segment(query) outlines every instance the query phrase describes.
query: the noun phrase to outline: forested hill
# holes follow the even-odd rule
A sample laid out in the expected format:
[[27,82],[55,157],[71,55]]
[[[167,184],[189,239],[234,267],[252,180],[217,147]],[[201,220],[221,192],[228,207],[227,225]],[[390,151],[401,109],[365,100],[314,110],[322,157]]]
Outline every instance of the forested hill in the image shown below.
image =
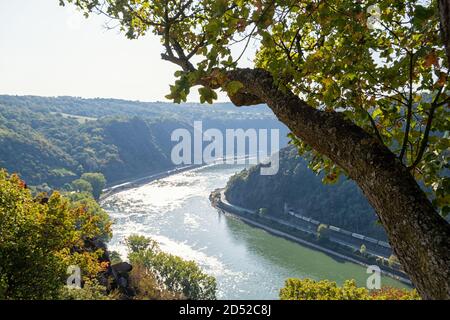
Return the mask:
[[227,185],[226,196],[231,203],[252,209],[268,208],[267,214],[281,218],[285,217],[283,212],[285,203],[289,206],[305,216],[311,217],[324,223],[334,225],[355,232],[380,239],[386,239],[386,235],[381,225],[377,223],[377,216],[355,183],[343,177],[334,185],[326,185],[322,183],[322,176],[318,176],[309,169],[305,160],[299,157],[295,147],[290,146],[281,150],[280,155],[280,169],[276,175],[260,175],[260,165],[254,166],[237,174],[230,179]]
[[196,104],[186,104],[180,105],[160,102],[148,103],[109,99],[85,99],[70,97],[51,98],[30,96],[0,96],[0,168],[5,168],[10,172],[17,172],[30,185],[38,185],[47,184],[51,187],[60,187],[87,172],[102,172],[110,183],[140,176],[173,167],[170,157],[171,149],[176,142],[171,141],[171,132],[178,128],[185,128],[192,131],[193,121],[202,120],[205,128],[212,127],[223,130],[227,128],[280,128],[282,137],[287,134],[287,129],[278,122],[267,107],[237,108],[229,104],[202,105]]
[[270,109],[262,105],[249,108],[238,108],[229,103],[216,103],[213,105],[194,103],[187,103],[179,104],[163,102],[145,102],[114,99],[95,98],[89,99],[68,96],[56,97],[26,96],[22,96],[0,95],[0,104],[6,106],[18,108],[28,108],[33,111],[43,113],[49,113],[53,112],[90,118],[100,118],[114,116],[120,116],[131,117],[135,116],[147,118],[161,117],[186,121],[218,119],[226,120],[247,119],[275,119]]

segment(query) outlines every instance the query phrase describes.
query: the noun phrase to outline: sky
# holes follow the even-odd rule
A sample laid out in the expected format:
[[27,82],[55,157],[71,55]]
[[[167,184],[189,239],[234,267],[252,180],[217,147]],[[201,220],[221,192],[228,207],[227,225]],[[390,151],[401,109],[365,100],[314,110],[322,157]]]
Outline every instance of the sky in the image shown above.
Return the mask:
[[[162,48],[158,38],[150,34],[137,40],[129,40],[117,30],[107,30],[104,25],[107,19],[99,16],[90,16],[87,20],[71,6],[59,7],[59,0],[0,0],[0,94],[52,96],[75,96],[89,98],[99,97],[146,101],[166,101],[164,96],[169,93],[169,84],[173,83],[176,66],[160,59]],[[193,89],[188,101],[198,101],[197,90]],[[225,95],[219,93],[219,101],[228,101]],[[249,63],[250,59],[246,56],[245,60]]]

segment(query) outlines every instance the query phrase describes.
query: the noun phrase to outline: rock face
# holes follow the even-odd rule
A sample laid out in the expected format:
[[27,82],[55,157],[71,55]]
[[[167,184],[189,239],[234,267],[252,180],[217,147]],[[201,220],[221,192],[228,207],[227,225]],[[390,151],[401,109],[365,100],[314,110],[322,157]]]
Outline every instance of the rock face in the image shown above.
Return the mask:
[[112,271],[120,274],[125,274],[131,271],[132,269],[132,265],[126,262],[122,262],[115,264],[111,266]]
[[305,160],[300,157],[295,147],[291,146],[280,150],[280,169],[276,175],[260,175],[260,165],[255,166],[232,177],[228,182],[225,194],[230,203],[254,210],[266,207],[269,215],[283,218],[287,206],[306,216],[311,217],[324,223],[334,225],[353,232],[359,233],[382,240],[386,240],[386,235],[383,228],[377,222],[377,216],[372,208],[355,183],[343,177],[336,183],[332,185],[324,185],[322,181],[323,175],[318,176],[309,169]]
[[106,286],[108,293],[114,290],[118,290],[121,294],[121,299],[132,299],[135,295],[134,289],[130,286],[129,279],[129,272],[132,272],[133,267],[130,263],[126,262],[121,262],[111,265],[111,261],[109,252],[106,245],[103,241],[96,239],[92,240],[85,240],[85,245],[90,250],[95,251],[99,249],[103,250],[103,255],[99,258],[99,262],[107,262],[109,266],[106,271],[102,272],[98,274],[98,279],[100,284]]
[[132,270],[132,265],[127,262],[120,262],[110,266],[104,276],[105,279],[108,286],[109,291],[115,290],[119,290],[121,294],[121,299],[132,299],[135,295],[135,290],[131,286],[129,280],[129,274]]

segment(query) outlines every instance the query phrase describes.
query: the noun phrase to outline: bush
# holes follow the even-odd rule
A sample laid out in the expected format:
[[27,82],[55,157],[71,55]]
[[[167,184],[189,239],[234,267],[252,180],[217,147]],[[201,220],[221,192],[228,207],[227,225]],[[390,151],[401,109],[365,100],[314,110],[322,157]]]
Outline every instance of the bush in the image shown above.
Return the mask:
[[73,181],[72,180],[71,185],[72,189],[77,192],[86,192],[90,194],[93,194],[93,188],[91,184],[87,181],[82,179],[77,179]]
[[76,193],[71,193],[63,194],[70,200],[71,208],[75,210],[80,207],[84,209],[88,216],[95,217],[96,225],[99,229],[99,233],[96,238],[106,243],[111,239],[112,235],[111,230],[111,226],[112,222],[107,212],[101,208],[97,201],[93,198],[91,194],[84,192],[80,192]]
[[106,184],[106,180],[103,174],[99,173],[86,173],[82,174],[81,179],[86,181],[89,182],[92,188],[92,193],[95,199],[99,199],[103,189],[104,188]]
[[100,217],[80,204],[74,204],[57,192],[53,193],[49,198],[42,195],[35,200],[23,181],[15,175],[10,176],[4,171],[0,171],[0,299],[47,299],[58,298],[62,288],[65,284],[67,276],[66,271],[68,266],[76,265],[81,268],[84,281],[94,277],[107,266],[98,261],[103,254],[103,250],[85,246],[87,241],[96,239],[105,232],[109,232],[107,225],[103,231],[99,226]]
[[391,267],[398,267],[399,265],[399,261],[397,257],[393,254],[388,258],[388,265]]
[[258,215],[263,216],[267,215],[268,211],[268,209],[266,208],[259,208],[258,211]]
[[115,292],[108,294],[105,287],[101,285],[94,279],[92,280],[88,280],[84,283],[83,288],[78,289],[74,288],[63,287],[60,292],[59,299],[70,300],[113,300],[118,298],[118,296]]
[[142,251],[146,251],[149,247],[149,250],[154,251],[158,246],[157,242],[151,239],[144,236],[135,235],[131,235],[125,241],[127,246],[130,253],[137,253]]
[[337,286],[336,282],[329,281],[327,280],[315,281],[311,279],[297,279],[291,278],[286,280],[285,285],[280,291],[280,299],[283,300],[418,300],[420,297],[415,290],[407,291],[409,290],[386,287],[381,288],[383,289],[369,291],[367,288],[357,287],[355,280],[349,280],[345,281],[342,287]]
[[320,224],[317,228],[317,238],[320,240],[327,239],[329,235],[329,230],[327,225],[325,224]]
[[134,289],[136,293],[135,299],[142,300],[175,300],[184,298],[182,294],[172,292],[163,288],[158,282],[154,274],[149,272],[142,264],[135,264],[129,276],[129,280]]
[[122,259],[120,254],[116,251],[111,251],[110,253],[109,251],[109,255],[111,264],[112,265],[122,262]]
[[[132,236],[126,240],[130,251],[128,256],[132,266],[141,272],[134,272],[134,281],[133,285],[137,286],[137,291],[146,292],[150,292],[151,296],[167,295],[178,298],[195,299],[193,300],[206,299],[216,299],[216,282],[215,278],[204,273],[194,261],[186,261],[181,258],[161,251],[157,243],[153,240],[140,236]],[[141,275],[146,273],[146,277]],[[145,284],[144,288],[141,286]]]

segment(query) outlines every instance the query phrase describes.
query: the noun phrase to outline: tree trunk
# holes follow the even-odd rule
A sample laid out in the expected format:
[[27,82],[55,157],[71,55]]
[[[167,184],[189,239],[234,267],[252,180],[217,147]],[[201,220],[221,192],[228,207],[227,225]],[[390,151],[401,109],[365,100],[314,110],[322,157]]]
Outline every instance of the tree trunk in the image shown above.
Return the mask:
[[446,50],[447,58],[450,68],[450,0],[439,0],[438,3],[439,7],[439,11],[441,30],[441,36]]
[[258,69],[238,69],[227,73],[227,79],[241,81],[245,85],[241,92],[230,98],[235,105],[250,105],[265,102],[273,111],[279,120],[289,127],[291,131],[317,151],[333,160],[358,184],[377,213],[386,231],[394,251],[422,297],[426,299],[450,299],[450,226],[434,209],[424,193],[406,168],[389,149],[361,128],[346,120],[339,113],[320,111],[308,105],[292,93],[279,90],[273,83],[273,78],[268,72]]

